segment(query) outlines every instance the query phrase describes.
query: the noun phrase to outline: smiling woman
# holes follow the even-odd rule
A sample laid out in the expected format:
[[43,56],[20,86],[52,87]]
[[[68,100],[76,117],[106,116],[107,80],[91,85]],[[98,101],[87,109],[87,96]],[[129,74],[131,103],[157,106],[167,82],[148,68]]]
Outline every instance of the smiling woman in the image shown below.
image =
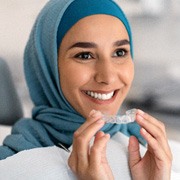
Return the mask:
[[[33,28],[26,47],[24,55],[24,66],[26,79],[31,97],[34,103],[34,107],[32,113],[32,118],[26,119],[22,119],[14,125],[11,136],[6,137],[0,149],[0,158],[4,159],[15,154],[20,151],[39,147],[60,146],[64,149],[72,149],[68,158],[68,164],[71,169],[79,179],[113,179],[113,173],[107,159],[106,152],[106,148],[108,141],[116,141],[121,145],[121,138],[118,139],[118,134],[123,134],[129,137],[128,151],[129,157],[129,165],[127,168],[129,178],[138,179],[149,179],[153,176],[156,179],[170,178],[171,162],[172,158],[170,149],[167,141],[165,129],[162,123],[156,119],[140,110],[137,110],[136,116],[136,121],[128,124],[114,124],[106,123],[103,119],[102,112],[113,116],[117,113],[129,90],[134,76],[134,71],[132,37],[130,27],[127,19],[120,7],[113,0],[50,0],[42,10],[37,19]],[[139,143],[144,144],[148,143],[145,156],[141,157],[139,150]],[[147,163],[149,167],[147,170]]]
[[[115,17],[106,15],[92,15],[79,20],[66,34],[63,39],[59,51],[59,72],[61,87],[64,95],[68,101],[75,109],[78,112],[86,118],[88,117],[89,113],[92,109],[100,110],[101,112],[105,112],[109,114],[115,114],[118,112],[119,108],[127,94],[132,83],[134,72],[134,67],[130,51],[130,47],[128,34],[122,22]],[[94,30],[98,29],[98,33]]]

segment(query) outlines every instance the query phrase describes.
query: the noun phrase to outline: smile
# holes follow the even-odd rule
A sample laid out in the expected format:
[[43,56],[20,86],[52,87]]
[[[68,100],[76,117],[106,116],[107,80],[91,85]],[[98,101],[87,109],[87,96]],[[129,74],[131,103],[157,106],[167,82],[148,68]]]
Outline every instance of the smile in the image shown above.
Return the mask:
[[91,97],[99,100],[108,100],[112,98],[114,94],[114,91],[113,91],[109,93],[101,93],[90,91],[86,91],[86,94]]

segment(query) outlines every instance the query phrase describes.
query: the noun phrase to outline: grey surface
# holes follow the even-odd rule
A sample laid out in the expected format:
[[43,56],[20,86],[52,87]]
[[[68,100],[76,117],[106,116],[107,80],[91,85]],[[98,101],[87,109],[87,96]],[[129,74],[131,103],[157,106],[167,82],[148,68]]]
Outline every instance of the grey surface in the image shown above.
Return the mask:
[[12,79],[12,75],[11,74],[8,66],[6,62],[1,59],[0,60],[0,124],[11,125],[15,123],[18,119],[22,117],[22,110],[20,100],[16,91],[14,83]]

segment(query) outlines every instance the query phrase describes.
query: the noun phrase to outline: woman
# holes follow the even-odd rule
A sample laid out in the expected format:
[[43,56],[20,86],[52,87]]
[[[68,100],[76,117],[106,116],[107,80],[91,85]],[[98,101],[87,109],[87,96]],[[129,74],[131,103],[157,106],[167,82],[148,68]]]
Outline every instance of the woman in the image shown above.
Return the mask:
[[[60,143],[62,147],[69,148],[72,144],[73,148],[69,158],[69,166],[79,179],[113,179],[113,175],[107,161],[106,154],[106,146],[111,136],[119,132],[123,133],[129,136],[133,135],[129,140],[129,165],[131,173],[133,179],[170,179],[171,161],[171,152],[167,141],[165,129],[161,122],[140,110],[137,111],[136,122],[126,125],[119,125],[105,124],[102,118],[102,113],[115,114],[117,113],[129,90],[134,76],[133,52],[131,32],[128,22],[124,14],[118,5],[114,2],[110,0],[76,0],[72,1],[58,0],[50,0],[39,15],[34,26],[27,44],[24,57],[25,74],[31,97],[35,105],[32,114],[32,119],[23,119],[16,123],[12,130],[12,134],[6,138],[0,150],[1,160],[22,150],[57,145]],[[139,149],[139,142],[145,143],[144,138],[147,142],[148,146],[145,156],[141,159]],[[94,140],[90,146],[90,142],[95,135]]]

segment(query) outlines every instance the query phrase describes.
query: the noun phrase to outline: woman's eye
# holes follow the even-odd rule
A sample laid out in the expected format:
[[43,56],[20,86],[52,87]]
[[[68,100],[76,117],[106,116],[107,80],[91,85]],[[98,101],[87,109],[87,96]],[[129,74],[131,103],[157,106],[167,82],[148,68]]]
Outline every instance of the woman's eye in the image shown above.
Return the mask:
[[75,54],[75,58],[82,59],[91,59],[92,57],[92,55],[88,52],[84,52],[80,53],[76,55]]
[[113,56],[116,57],[124,57],[127,53],[127,51],[123,49],[120,49],[116,51]]

